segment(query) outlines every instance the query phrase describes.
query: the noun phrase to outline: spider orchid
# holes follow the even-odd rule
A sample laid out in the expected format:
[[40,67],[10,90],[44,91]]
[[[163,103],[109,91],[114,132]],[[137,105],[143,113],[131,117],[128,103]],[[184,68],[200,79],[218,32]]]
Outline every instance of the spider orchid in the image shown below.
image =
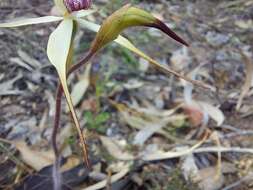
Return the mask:
[[[148,61],[156,67],[167,73],[173,74],[178,77],[200,86],[205,86],[200,82],[192,80],[182,75],[155,61],[133,45],[130,41],[119,35],[124,29],[135,26],[144,26],[157,28],[162,31],[175,40],[187,46],[186,42],[171,30],[161,21],[146,11],[133,7],[129,4],[124,6],[115,12],[105,20],[101,26],[84,19],[84,17],[90,15],[96,11],[89,9],[91,5],[91,0],[54,0],[55,4],[62,16],[47,16],[36,18],[31,18],[20,20],[12,21],[0,24],[0,28],[8,28],[28,25],[61,21],[60,23],[50,36],[48,41],[47,52],[48,57],[51,63],[56,69],[60,80],[61,86],[66,98],[68,106],[80,139],[86,164],[88,165],[88,156],[85,139],[82,133],[80,126],[67,85],[67,73],[71,72],[71,68],[72,46],[76,26],[79,26],[98,33],[97,34],[91,45],[88,55],[84,60],[86,62],[102,48],[109,43],[113,41],[126,48]],[[73,72],[75,69],[72,68]]]

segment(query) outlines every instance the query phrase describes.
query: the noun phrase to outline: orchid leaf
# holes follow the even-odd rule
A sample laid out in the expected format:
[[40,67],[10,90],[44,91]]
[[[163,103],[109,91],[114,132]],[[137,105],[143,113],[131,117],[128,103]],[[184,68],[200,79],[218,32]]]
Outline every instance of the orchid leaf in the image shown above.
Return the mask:
[[2,23],[0,24],[0,28],[6,28],[17,27],[21,26],[37,24],[53,22],[59,21],[63,19],[62,17],[50,16],[43,16],[45,17],[32,18],[28,18],[16,20],[13,20],[6,23]]
[[[197,81],[196,81],[179,74],[180,73],[178,73],[159,63],[147,55],[132,44],[129,40],[124,37],[120,35],[113,41],[124,47],[128,49],[144,59],[148,61],[152,64],[157,68],[161,69],[164,72],[175,75],[176,76],[192,83],[205,88],[210,88],[201,82]],[[100,25],[93,23],[83,19],[77,19],[78,22],[80,26],[88,29],[92,31],[97,32],[99,31]]]
[[82,134],[82,131],[81,131],[79,122],[75,112],[70,94],[68,89],[66,77],[67,63],[69,59],[69,55],[71,54],[72,41],[72,37],[74,29],[74,21],[70,19],[64,19],[51,35],[50,35],[48,43],[47,51],[48,57],[50,61],[55,67],[58,73],[62,87],[64,93],[67,101],[68,106],[70,110],[75,126],[77,129],[81,143],[83,148],[84,158],[87,165],[88,165],[88,159],[85,139]]

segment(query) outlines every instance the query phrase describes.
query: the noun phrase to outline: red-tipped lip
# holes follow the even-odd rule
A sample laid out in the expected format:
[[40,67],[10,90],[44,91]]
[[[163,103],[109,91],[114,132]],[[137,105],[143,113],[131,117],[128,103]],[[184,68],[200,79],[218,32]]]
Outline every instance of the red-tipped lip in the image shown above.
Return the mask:
[[80,11],[78,10],[89,9],[91,7],[92,1],[93,0],[64,0],[64,3],[69,12]]

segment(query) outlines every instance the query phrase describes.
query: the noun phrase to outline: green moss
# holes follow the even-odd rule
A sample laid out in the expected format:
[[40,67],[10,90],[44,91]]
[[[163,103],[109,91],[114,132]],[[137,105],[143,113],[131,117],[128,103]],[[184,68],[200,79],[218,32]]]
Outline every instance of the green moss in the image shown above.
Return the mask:
[[111,115],[107,112],[101,112],[97,114],[93,114],[92,112],[88,111],[86,112],[85,113],[85,118],[87,121],[87,128],[91,130],[95,130],[100,133],[105,133],[106,129],[104,124],[109,120],[110,116]]
[[181,171],[179,169],[175,169],[173,173],[172,172],[171,181],[170,179],[166,187],[166,190],[198,190],[198,188],[196,184],[188,183],[184,180],[182,174],[181,176]]

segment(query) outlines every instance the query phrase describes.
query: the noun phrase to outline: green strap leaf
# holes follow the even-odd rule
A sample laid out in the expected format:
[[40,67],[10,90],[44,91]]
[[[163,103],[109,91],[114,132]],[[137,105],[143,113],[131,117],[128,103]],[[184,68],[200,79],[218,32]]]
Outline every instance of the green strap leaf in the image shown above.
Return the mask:
[[43,16],[45,17],[31,18],[21,19],[17,20],[13,20],[6,23],[0,23],[0,28],[5,28],[18,27],[28,25],[38,24],[45,23],[54,22],[59,21],[63,19],[62,17],[50,16]]
[[[113,41],[124,47],[128,49],[144,59],[148,61],[157,68],[161,69],[160,70],[169,74],[172,74],[176,76],[192,83],[196,85],[200,86],[204,88],[208,88],[210,87],[203,83],[202,82],[193,80],[178,73],[159,63],[147,55],[132,44],[129,40],[124,37],[120,35]],[[77,19],[77,21],[81,27],[86,28],[92,31],[97,32],[98,32],[101,26],[97,24],[93,23],[83,19]]]
[[67,102],[69,108],[76,128],[78,132],[81,143],[83,148],[84,158],[87,165],[88,165],[88,157],[85,139],[83,136],[77,116],[73,106],[72,100],[68,89],[66,77],[67,64],[71,50],[72,38],[74,27],[74,21],[71,19],[64,19],[51,35],[50,35],[48,43],[47,50],[48,57],[50,61],[55,67],[58,73],[63,90],[66,98]]

